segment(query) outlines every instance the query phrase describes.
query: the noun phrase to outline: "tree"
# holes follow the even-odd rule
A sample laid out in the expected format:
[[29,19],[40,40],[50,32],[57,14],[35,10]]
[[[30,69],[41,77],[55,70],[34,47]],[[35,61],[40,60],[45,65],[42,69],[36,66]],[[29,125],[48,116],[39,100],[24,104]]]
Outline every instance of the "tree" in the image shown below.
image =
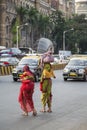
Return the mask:
[[28,9],[24,7],[20,6],[21,7],[16,7],[17,17],[16,17],[20,25],[21,24],[22,24],[26,22],[26,17]]
[[[36,42],[40,37],[46,37],[53,41],[55,43],[54,45],[55,53],[58,53],[58,49],[59,50],[63,48],[63,32],[66,30],[71,30],[69,29],[74,28],[74,32],[70,31],[66,33],[65,44],[66,42],[66,48],[67,50],[71,50],[73,53],[77,51],[77,47],[78,48],[83,52],[87,50],[85,48],[87,45],[87,20],[85,20],[85,15],[79,15],[75,14],[72,19],[65,19],[62,12],[58,10],[54,12],[49,16],[44,15],[39,12],[36,8],[30,7],[32,8],[19,7],[15,10],[17,11],[17,15],[15,23],[13,28],[14,32],[13,30],[14,34],[16,30],[15,28],[17,25],[24,24],[26,22],[30,23],[29,24],[29,35],[31,43],[31,47],[35,48],[37,47]],[[84,46],[83,44],[84,41]],[[15,39],[14,41],[16,41]]]
[[11,31],[13,35],[12,39],[13,47],[15,43],[16,45],[17,40],[16,35],[17,31],[16,28],[18,24],[18,22],[16,18],[14,18],[11,24]]
[[85,19],[85,15],[83,14],[79,15],[75,14],[77,15],[74,15],[72,20],[70,20],[70,22],[74,29],[73,38],[73,43],[74,45],[77,44],[76,48],[80,49],[79,50],[78,54],[79,53],[84,53],[82,52],[87,51],[86,47],[87,49],[87,20]]
[[30,24],[31,28],[31,36],[30,34],[31,38],[32,43],[31,41],[31,48],[33,46],[34,47],[38,46],[36,45],[36,41],[41,37],[49,37],[50,33],[50,26],[49,17],[45,15],[43,15],[39,12],[38,11],[36,8],[30,8],[28,12],[28,20]]
[[51,26],[50,25],[50,21],[49,17],[41,14],[39,16],[38,26],[38,30],[41,38],[42,37],[48,37],[49,39],[50,32],[51,28],[50,30]]
[[63,40],[63,31],[65,27],[65,20],[61,11],[57,10],[58,11],[54,12],[50,15],[51,26],[52,24],[52,30],[51,34],[52,40],[56,42],[55,49],[55,53],[58,53],[58,50],[61,49],[62,49],[63,45],[62,47],[63,42],[62,38]]
[[[16,34],[17,32],[17,26],[20,25],[21,25],[26,22],[26,18],[25,20],[26,17],[25,17],[27,13],[27,9],[24,7],[19,6],[21,7],[16,7],[15,9],[17,13],[17,14],[16,18],[13,19],[12,24],[12,29],[11,29],[13,36],[12,40],[13,44],[16,44],[17,40]],[[18,40],[20,41],[20,34],[19,37],[18,35],[19,39]]]
[[38,25],[38,15],[39,13],[37,9],[32,7],[28,10],[27,14],[26,18],[27,16],[27,22],[29,23],[30,27],[30,35],[31,43],[31,47],[32,49],[36,40],[36,37]]

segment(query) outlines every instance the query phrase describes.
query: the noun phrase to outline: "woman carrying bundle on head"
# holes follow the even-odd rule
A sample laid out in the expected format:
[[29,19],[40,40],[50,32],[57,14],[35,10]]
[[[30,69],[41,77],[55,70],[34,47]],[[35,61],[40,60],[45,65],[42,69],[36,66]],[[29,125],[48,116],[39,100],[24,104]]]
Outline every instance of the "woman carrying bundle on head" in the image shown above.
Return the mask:
[[49,63],[44,63],[44,66],[41,78],[40,85],[40,91],[42,92],[41,96],[41,100],[43,108],[42,108],[41,112],[46,112],[46,106],[47,104],[48,108],[47,112],[52,112],[51,108],[52,102],[52,79],[50,78],[54,77],[52,78],[56,78],[53,71],[50,63],[48,62]]

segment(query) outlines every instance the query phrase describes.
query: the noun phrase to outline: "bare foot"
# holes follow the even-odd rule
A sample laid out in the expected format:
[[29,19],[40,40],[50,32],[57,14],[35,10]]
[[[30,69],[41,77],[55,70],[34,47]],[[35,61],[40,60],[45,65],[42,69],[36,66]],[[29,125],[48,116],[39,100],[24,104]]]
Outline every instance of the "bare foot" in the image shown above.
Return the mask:
[[40,110],[40,112],[44,112],[42,113],[46,112],[46,110],[42,110],[44,109]]
[[33,114],[33,116],[36,116],[37,115],[37,111],[34,111]]
[[29,113],[25,112],[21,115],[26,116],[28,116],[28,114]]
[[49,109],[46,111],[50,113],[53,111]]

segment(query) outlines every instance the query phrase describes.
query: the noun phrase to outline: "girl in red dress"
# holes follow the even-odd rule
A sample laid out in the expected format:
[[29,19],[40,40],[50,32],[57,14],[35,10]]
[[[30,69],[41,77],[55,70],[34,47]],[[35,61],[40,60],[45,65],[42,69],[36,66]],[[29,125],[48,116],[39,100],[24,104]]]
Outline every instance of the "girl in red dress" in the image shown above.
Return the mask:
[[27,65],[25,66],[24,66],[23,70],[24,72],[22,76],[21,75],[21,80],[22,84],[20,88],[20,90],[18,100],[20,104],[22,110],[25,112],[22,114],[28,116],[28,112],[31,112],[32,111],[34,116],[38,115],[37,114],[37,112],[34,106],[33,98],[34,88],[34,77],[33,73],[32,73]]

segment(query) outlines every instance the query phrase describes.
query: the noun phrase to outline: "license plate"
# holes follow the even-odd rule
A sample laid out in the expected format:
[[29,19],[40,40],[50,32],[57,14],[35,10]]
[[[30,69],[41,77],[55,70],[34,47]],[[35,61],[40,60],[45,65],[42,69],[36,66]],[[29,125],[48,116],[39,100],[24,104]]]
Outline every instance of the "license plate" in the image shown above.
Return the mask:
[[76,77],[77,76],[76,73],[71,72],[69,75],[71,76],[75,76]]

